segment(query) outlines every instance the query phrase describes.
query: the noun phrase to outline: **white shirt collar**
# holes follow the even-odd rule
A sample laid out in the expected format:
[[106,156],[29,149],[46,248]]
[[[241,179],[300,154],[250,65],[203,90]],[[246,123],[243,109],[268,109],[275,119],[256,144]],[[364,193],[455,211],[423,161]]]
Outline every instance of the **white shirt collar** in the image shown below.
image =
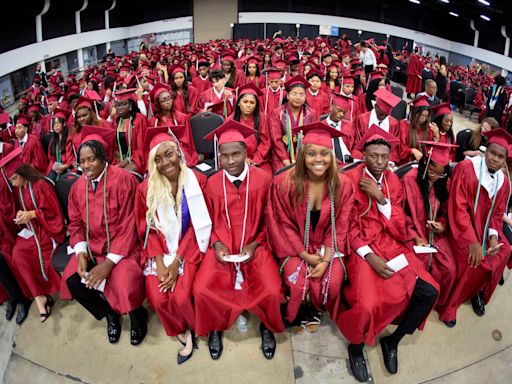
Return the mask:
[[[503,172],[500,171],[500,170],[494,173],[494,177],[492,177],[485,162],[485,158],[478,156],[473,157],[469,158],[473,165],[473,168],[477,179],[480,179],[480,171],[482,175],[480,182],[482,187],[486,189],[490,198],[494,196],[494,191],[499,191],[502,186],[504,182]],[[495,187],[497,182],[497,188]]]
[[329,116],[325,119],[327,124],[334,127],[335,128],[339,130],[341,129],[340,125],[341,121],[335,122],[330,119],[330,116]]
[[387,117],[379,123],[376,113],[375,108],[371,110],[369,122],[368,128],[369,128],[374,124],[378,126],[385,131],[389,133],[389,116],[385,116]]
[[375,181],[376,181],[380,188],[381,184],[382,186],[382,181],[384,173],[383,171],[378,181],[375,177],[374,177],[368,169],[369,168],[365,167],[365,173],[371,178]]
[[313,96],[317,96],[319,92],[319,90],[318,90],[314,93],[312,92],[310,88],[308,88],[309,93]]
[[225,87],[223,87],[221,91],[219,92],[221,93],[217,92],[218,91],[214,88],[216,87],[212,87],[214,92],[219,99],[221,99],[224,93]]
[[244,169],[240,175],[238,176],[233,176],[224,170],[224,173],[229,181],[232,183],[234,183],[234,181],[239,180],[242,182],[244,181],[248,172],[249,168],[247,163],[245,163]]
[[204,81],[205,81],[210,77],[208,75],[205,77],[204,78],[200,75],[198,76]]
[[25,144],[27,142],[28,138],[28,133],[26,133],[24,137],[21,139],[19,141],[20,144]]
[[108,167],[108,162],[107,162],[104,169],[99,176],[95,179],[91,181],[91,183],[93,182],[97,182],[99,185],[99,181],[100,182]]

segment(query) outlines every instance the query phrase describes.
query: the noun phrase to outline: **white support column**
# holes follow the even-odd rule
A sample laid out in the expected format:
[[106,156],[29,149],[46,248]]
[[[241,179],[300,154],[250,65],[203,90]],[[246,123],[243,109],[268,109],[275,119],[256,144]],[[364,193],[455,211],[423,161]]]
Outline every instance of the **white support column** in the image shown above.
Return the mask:
[[[43,40],[42,20],[42,16],[47,13],[50,7],[50,0],[45,0],[45,3],[43,9],[40,14],[36,15],[35,21],[36,27],[36,42],[42,42]],[[45,61],[44,63],[44,58],[41,58],[40,65],[41,63],[41,70],[46,73]]]
[[[474,32],[474,41],[473,45],[474,47],[478,47],[479,36],[479,32],[476,28],[475,25],[474,20],[470,20],[470,26],[471,28]],[[472,57],[473,62],[475,59],[475,57]]]
[[[504,56],[508,57],[509,56],[510,48],[510,37],[507,35],[506,26],[502,26],[501,29],[501,33],[502,35],[505,39],[505,43]],[[508,75],[508,71],[506,69],[502,69],[502,76],[506,77]]]
[[[81,22],[80,13],[86,9],[88,5],[88,0],[83,0],[83,4],[80,10],[79,10],[75,12],[75,24],[76,34],[80,34],[81,32]],[[83,51],[80,47],[77,51],[78,67],[79,70],[83,70],[84,66]]]
[[[109,17],[109,12],[113,10],[115,8],[116,4],[116,0],[112,0],[112,5],[109,9],[105,11],[105,29],[109,29],[110,28]],[[108,52],[111,47],[110,41],[106,42],[106,51]]]

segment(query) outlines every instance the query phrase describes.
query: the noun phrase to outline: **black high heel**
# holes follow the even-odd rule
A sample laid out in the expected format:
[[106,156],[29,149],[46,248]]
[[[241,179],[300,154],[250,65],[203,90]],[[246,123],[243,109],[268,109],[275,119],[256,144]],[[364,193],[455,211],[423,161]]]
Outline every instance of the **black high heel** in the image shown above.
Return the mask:
[[45,295],[46,299],[45,308],[46,313],[40,313],[40,319],[41,323],[43,323],[50,317],[51,313],[51,309],[54,305],[55,303],[51,295]]
[[[178,366],[184,363],[190,359],[192,357],[194,349],[197,349],[197,345],[195,341],[195,333],[192,331],[190,331],[191,336],[192,340],[192,348],[189,354],[184,356],[182,355],[178,352],[177,359]],[[186,343],[185,345],[182,349],[182,350],[186,348]]]
[[[198,350],[198,348],[197,341],[195,337],[195,333],[192,331],[191,331],[193,342],[193,349]],[[178,336],[177,339],[182,346],[184,347],[186,346],[186,342],[183,342]]]

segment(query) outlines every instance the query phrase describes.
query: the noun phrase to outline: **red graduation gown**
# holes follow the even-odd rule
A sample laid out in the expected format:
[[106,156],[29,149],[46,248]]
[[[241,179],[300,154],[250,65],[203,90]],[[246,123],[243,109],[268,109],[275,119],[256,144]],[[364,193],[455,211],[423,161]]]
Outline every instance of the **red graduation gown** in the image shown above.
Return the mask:
[[[36,218],[31,220],[35,235],[27,239],[20,236],[16,237],[16,243],[12,251],[12,264],[17,273],[23,280],[24,284],[28,287],[31,298],[47,294],[52,294],[59,291],[60,277],[51,264],[51,259],[57,245],[63,242],[66,231],[63,214],[56,193],[50,184],[43,178],[32,183],[33,196],[36,204],[32,201],[29,185],[22,187],[22,197],[27,211],[35,210]],[[44,271],[49,281],[45,281],[42,274],[36,237],[40,245],[44,267]],[[24,208],[20,199],[20,209]],[[19,191],[17,187],[15,193],[19,195]],[[31,228],[27,225],[27,229]]]
[[284,301],[277,265],[267,245],[264,212],[271,180],[271,176],[256,167],[250,166],[248,174],[238,189],[226,178],[225,182],[228,208],[231,224],[231,230],[228,225],[224,200],[223,185],[224,170],[209,177],[205,191],[205,197],[213,224],[211,239],[211,245],[220,240],[228,248],[230,254],[236,254],[240,252],[245,204],[246,189],[249,177],[249,196],[244,246],[255,241],[259,243],[252,260],[240,265],[244,281],[241,290],[235,290],[236,271],[234,263],[220,263],[216,257],[215,249],[211,246],[207,251],[195,279],[194,292],[196,315],[196,333],[201,336],[205,336],[212,330],[228,330],[245,309],[258,316],[268,329],[274,332],[282,332],[284,328],[280,312],[280,304]]
[[[60,163],[68,165],[68,169],[71,168],[75,160],[72,154],[71,145],[71,141],[66,140],[65,147],[65,152],[60,154]],[[51,146],[56,147],[56,143],[52,137],[48,150],[48,164],[45,175],[48,175],[52,170],[54,165],[57,160],[56,152],[52,154],[50,150]]]
[[[160,115],[156,115],[151,118],[148,123],[148,127],[152,127],[161,126],[165,124],[182,125],[185,127],[183,136],[179,138],[180,144],[185,154],[188,168],[196,165],[198,161],[198,158],[192,133],[190,122],[190,116],[175,110],[174,110],[171,118],[165,118]],[[144,154],[144,171],[147,171],[147,154]]]
[[[143,142],[147,127],[147,120],[145,116],[137,112],[131,124],[131,141],[130,146],[131,154],[131,158],[136,167],[136,171],[142,175],[145,171],[145,164],[143,146]],[[116,165],[120,162],[120,151],[116,137],[114,144],[114,157],[113,164]],[[129,135],[129,124],[126,127],[126,141],[128,147]],[[117,116],[112,125],[115,125],[117,131],[119,121]],[[118,120],[118,123],[114,122]]]
[[[399,149],[400,153],[400,164],[403,164],[416,159],[412,155],[412,149],[410,146],[410,140],[411,136],[410,127],[410,123],[405,119],[399,120],[400,138],[400,145]],[[425,140],[433,141],[433,133],[431,129],[428,129],[428,136]],[[421,131],[417,131],[418,139],[423,140]],[[417,144],[416,149],[421,150],[420,146],[421,145]]]
[[[23,147],[22,154],[22,162],[28,164],[39,171],[44,174],[47,168],[47,159],[39,139],[37,136],[31,134],[27,134],[28,136],[27,140]],[[19,140],[15,140],[14,149],[20,146]]]
[[407,73],[406,92],[408,94],[412,93],[415,94],[419,93],[421,90],[421,81],[422,65],[421,67],[420,59],[418,55],[414,53],[412,53],[409,58],[409,61],[407,69]]
[[[424,268],[429,271],[440,286],[440,293],[437,304],[438,307],[443,306],[447,300],[455,281],[456,273],[456,265],[455,261],[448,237],[447,208],[447,202],[442,204],[436,201],[434,188],[430,189],[430,204],[432,211],[437,204],[437,213],[434,220],[442,223],[445,228],[444,234],[434,234],[434,245],[438,248],[438,253],[428,254],[417,254],[417,258],[422,262]],[[417,182],[418,169],[413,169],[401,179],[404,192],[404,210],[406,214],[407,237],[409,250],[415,245],[414,239],[420,237],[428,242],[429,240],[429,233],[426,228],[427,221],[429,219],[423,203],[423,198]]]
[[[287,145],[283,141],[283,137],[286,136],[286,115],[285,111],[288,104],[287,103],[275,109],[270,113],[269,122],[270,133],[272,144],[272,148],[271,161],[273,172],[283,167],[283,160],[291,160]],[[305,106],[303,110],[303,125],[309,124],[318,121],[318,115],[309,107]],[[295,124],[292,117],[291,122],[291,129],[298,127],[298,124]],[[293,141],[294,152],[297,144]]]
[[199,96],[199,90],[193,86],[189,85],[188,90],[188,101],[189,111],[186,110],[184,97],[182,93],[175,93],[175,97],[173,102],[175,110],[188,115],[193,116],[197,111],[197,104]]
[[[457,273],[454,286],[443,311],[440,312],[441,320],[448,321],[456,319],[456,313],[459,306],[476,295],[479,291],[483,290],[485,295],[485,303],[488,303],[502,275],[510,256],[510,246],[502,230],[503,222],[502,218],[506,208],[509,190],[509,186],[505,173],[499,177],[505,177],[505,181],[497,193],[495,204],[490,220],[489,228],[498,230],[498,241],[504,243],[499,252],[493,256],[485,256],[478,268],[471,268],[468,263],[468,246],[473,243],[482,243],[486,221],[491,208],[492,201],[486,189],[482,186],[480,192],[476,214],[473,212],[478,185],[478,180],[471,160],[464,160],[457,165],[452,176],[452,192],[449,197],[448,210],[449,233],[457,267]],[[482,166],[486,166],[484,159]]]
[[395,174],[388,170],[384,171],[383,186],[382,191],[386,198],[390,197],[392,207],[390,221],[377,209],[377,202],[372,200],[369,206],[369,196],[359,188],[359,183],[362,178],[369,178],[364,172],[365,165],[363,164],[345,173],[353,184],[355,191],[355,208],[352,218],[359,225],[354,225],[351,229],[351,246],[354,251],[365,245],[369,245],[378,256],[388,261],[403,253],[406,257],[409,265],[389,278],[384,279],[377,275],[368,262],[354,252],[347,260],[347,270],[349,282],[344,292],[350,308],[339,313],[337,320],[338,326],[346,338],[352,343],[357,344],[362,343],[373,344],[377,335],[407,309],[417,278],[421,278],[438,289],[438,285],[432,277],[423,267],[419,259],[402,243],[407,239],[405,215],[402,208],[403,196],[402,187],[398,178]]
[[345,115],[344,119],[348,120],[352,122],[354,121],[355,117],[359,114],[358,105],[358,97],[352,94],[350,98],[344,97],[340,100],[343,108],[345,111]]
[[262,105],[261,109],[268,117],[272,111],[281,105],[286,96],[286,93],[284,89],[280,87],[275,93],[270,87],[266,87],[263,97]]
[[[72,159],[73,163],[78,163],[78,155],[79,155],[78,151],[82,141],[82,131],[77,132],[73,134],[71,128],[69,132],[66,145],[70,152],[66,155],[71,159]],[[104,128],[113,129],[111,123],[105,120],[100,120],[99,126]],[[71,127],[74,125],[68,125],[68,127]],[[74,117],[71,114],[70,118]],[[69,142],[71,143],[69,146]]]
[[[180,241],[177,252],[184,259],[184,273],[178,277],[175,289],[171,292],[160,292],[158,286],[159,282],[157,276],[151,275],[145,276],[146,296],[149,304],[156,312],[168,336],[176,336],[184,332],[187,328],[195,329],[195,314],[192,296],[192,287],[202,256],[198,247],[191,220],[189,226]],[[140,242],[144,244],[147,224],[146,219],[147,206],[146,202],[148,186],[147,178],[137,188],[135,199],[135,211],[137,230]],[[157,256],[167,254],[168,250],[164,236],[159,232],[153,229],[148,232],[147,247],[141,251],[141,265],[144,266],[147,259],[152,259]],[[195,174],[202,189],[206,186],[207,176],[197,173]]]
[[315,95],[312,94],[309,89],[306,92],[306,100],[307,104],[310,108],[314,110],[317,115],[320,116],[329,112],[330,104],[330,96],[326,92],[321,89],[319,89],[317,94]]
[[[202,112],[205,108],[205,104],[208,103],[211,105],[226,100],[226,108],[227,112],[226,111],[226,116],[230,115],[233,111],[233,107],[229,100],[227,100],[224,94],[219,98],[214,91],[213,87],[212,87],[202,93],[199,97],[197,103],[197,111]],[[225,89],[231,91],[233,95],[233,102],[235,102],[236,98],[234,90],[226,87]],[[223,112],[222,110],[216,114],[223,116]]]
[[209,89],[213,86],[209,78],[203,79],[198,75],[197,76],[193,78],[191,82],[194,87],[198,90],[199,94],[200,94]]
[[[307,203],[307,197],[297,205],[290,203],[290,196],[295,187],[289,181],[289,175],[292,170],[278,174],[272,183],[269,202],[266,208],[267,225],[270,245],[278,258],[282,269],[282,279],[286,294],[289,298],[287,307],[286,318],[290,323],[295,319],[305,294],[308,293],[313,305],[319,310],[327,309],[334,320],[340,310],[340,294],[344,277],[344,271],[341,258],[333,259],[322,278],[306,278],[306,264],[302,264],[302,260],[299,255],[303,251],[314,254],[324,245],[330,248],[332,243],[330,200],[327,185],[324,189],[319,221],[314,231],[311,227],[309,236],[310,242],[307,251],[304,244]],[[338,193],[338,203],[335,209],[336,240],[338,249],[343,255],[348,255],[348,245],[349,219],[353,206],[353,192],[351,183],[347,182],[346,177],[340,174],[341,187]],[[289,277],[296,272],[301,265],[300,272],[295,283],[289,281]],[[325,303],[324,286],[329,284]]]
[[[134,197],[137,183],[134,177],[128,172],[113,165],[109,165],[106,172],[93,193],[90,181],[88,185],[89,232],[89,244],[92,254],[98,263],[104,262],[107,252],[107,241],[104,211],[104,200],[103,196],[105,177],[107,181],[106,196],[106,207],[110,240],[110,252],[123,256],[107,278],[104,293],[108,302],[115,311],[121,314],[127,313],[141,306],[144,299],[144,282],[139,261],[139,247],[136,233],[134,208]],[[68,200],[70,244],[73,248],[78,243],[86,240],[86,206],[85,195],[86,181],[85,177],[80,177],[72,186]],[[65,269],[62,280],[61,289],[61,299],[73,299],[66,285],[67,279],[77,272],[77,258],[73,255]]]

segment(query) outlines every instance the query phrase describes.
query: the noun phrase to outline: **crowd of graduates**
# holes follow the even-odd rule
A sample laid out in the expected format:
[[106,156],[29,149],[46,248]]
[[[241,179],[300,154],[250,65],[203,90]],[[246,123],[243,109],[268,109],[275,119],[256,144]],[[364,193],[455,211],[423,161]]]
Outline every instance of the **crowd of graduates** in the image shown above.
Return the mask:
[[[177,359],[181,365],[197,350],[196,336],[207,337],[211,358],[219,359],[223,351],[222,332],[230,328],[245,310],[260,318],[262,355],[271,360],[277,349],[274,335],[289,327],[296,334],[319,331],[323,312],[328,312],[348,342],[351,370],[362,383],[369,378],[363,352],[364,344],[373,344],[388,324],[397,323],[396,331],[380,340],[385,366],[391,374],[398,371],[398,344],[403,337],[421,328],[433,308],[448,327],[456,327],[458,306],[470,300],[475,313],[481,317],[510,260],[508,209],[511,189],[507,164],[512,138],[502,127],[506,120],[486,115],[479,128],[454,135],[452,110],[446,93],[436,94],[443,82],[408,73],[407,94],[414,94],[407,117],[397,121],[391,113],[403,99],[391,93],[390,80],[396,73],[396,54],[370,40],[353,45],[345,38],[333,44],[329,39],[295,40],[278,38],[271,41],[223,40],[179,46],[161,45],[120,57],[108,56],[105,63],[85,70],[80,76],[56,72],[38,76],[18,105],[17,115],[0,114],[0,245],[0,301],[7,301],[6,317],[22,324],[34,300],[43,323],[50,317],[56,293],[63,300],[75,300],[99,320],[106,318],[108,341],[116,344],[121,334],[120,316],[128,314],[131,320],[130,344],[139,345],[146,336],[148,315],[144,301],[156,312],[167,335],[177,337],[181,344]],[[214,157],[197,152],[196,116],[220,116],[220,123],[203,138],[211,141]],[[69,260],[61,276],[51,264],[60,245],[69,243]],[[54,190],[71,175],[74,181],[64,202]],[[505,94],[505,85],[493,84],[494,78],[486,76],[492,101],[497,87]],[[409,69],[421,63],[420,55],[410,54]]]

